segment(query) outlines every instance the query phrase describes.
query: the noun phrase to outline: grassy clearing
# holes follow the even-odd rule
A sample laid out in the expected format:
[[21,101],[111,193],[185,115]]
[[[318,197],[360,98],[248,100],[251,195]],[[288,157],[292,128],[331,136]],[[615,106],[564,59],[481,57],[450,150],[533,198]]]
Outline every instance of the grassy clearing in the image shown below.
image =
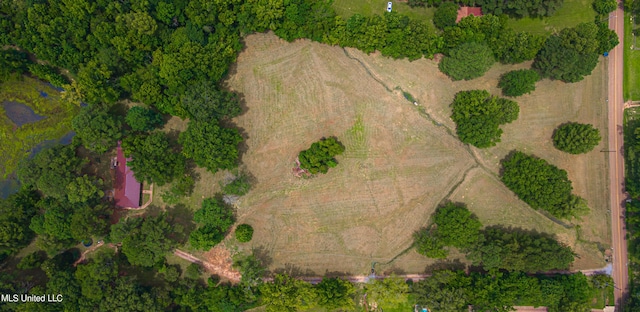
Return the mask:
[[553,16],[545,18],[530,18],[516,19],[510,18],[507,23],[507,26],[517,31],[525,31],[537,34],[550,34],[558,31],[564,28],[576,26],[578,24],[585,22],[590,22],[594,20],[596,16],[596,12],[592,9],[592,0],[565,0],[563,5]]
[[625,13],[624,19],[625,23],[624,28],[624,46],[623,51],[624,51],[623,90],[625,100],[633,100],[635,101],[640,100],[640,51],[632,49],[633,41],[633,37],[632,33],[633,27],[633,23],[630,19],[631,15],[629,13]]
[[[380,15],[385,14],[388,0],[343,0],[341,1],[334,1],[332,5],[338,14],[346,19],[352,15],[358,13],[366,16],[370,16],[375,14]],[[406,15],[414,19],[421,19],[427,21],[431,21],[435,10],[435,8],[411,8],[405,3],[393,2],[393,11]]]
[[[23,76],[21,80],[11,80],[0,84],[0,103],[7,101],[13,101],[29,106],[36,114],[47,117],[42,120],[17,127],[6,115],[4,109],[0,105],[0,136],[2,140],[0,144],[0,175],[5,177],[16,169],[18,162],[29,154],[30,150],[45,140],[54,140],[62,137],[71,130],[71,120],[79,110],[79,106],[66,102],[60,98],[60,93],[49,85],[28,77]],[[47,92],[47,98],[40,95],[40,91]]]
[[[239,57],[236,74],[227,81],[231,88],[244,94],[248,111],[234,121],[246,131],[248,149],[242,162],[257,179],[256,185],[238,204],[239,222],[252,224],[255,232],[253,241],[238,246],[239,251],[261,248],[269,259],[269,269],[293,268],[304,274],[320,275],[333,271],[348,274],[367,274],[373,261],[384,264],[384,270],[412,273],[421,272],[436,262],[418,255],[413,249],[395,258],[412,245],[412,232],[429,223],[429,217],[443,198],[467,202],[484,224],[505,224],[555,233],[563,241],[573,246],[580,257],[573,267],[579,269],[603,267],[604,263],[596,246],[609,244],[609,229],[607,219],[606,162],[600,146],[586,155],[569,155],[554,149],[551,140],[553,129],[563,122],[574,121],[590,123],[606,132],[605,79],[602,63],[585,81],[573,84],[542,80],[534,93],[517,98],[521,108],[520,120],[504,127],[503,142],[491,149],[479,150],[461,145],[455,134],[449,104],[459,90],[486,89],[498,95],[497,80],[506,71],[529,67],[529,63],[513,66],[497,65],[481,78],[470,81],[452,82],[437,70],[437,63],[424,59],[412,62],[387,59],[375,54],[367,55],[356,50],[331,47],[303,40],[288,44],[270,34],[258,34],[247,37],[247,48]],[[568,171],[576,193],[588,199],[592,212],[579,223],[582,228],[579,240],[575,229],[566,229],[527,207],[497,180],[500,160],[513,149],[531,152]],[[345,153],[338,157],[339,165],[327,174],[308,179],[297,179],[291,173],[296,154],[321,136],[336,135],[346,147]],[[406,99],[403,92],[410,93],[420,106],[416,107]],[[460,259],[461,255],[452,254],[450,259]]]

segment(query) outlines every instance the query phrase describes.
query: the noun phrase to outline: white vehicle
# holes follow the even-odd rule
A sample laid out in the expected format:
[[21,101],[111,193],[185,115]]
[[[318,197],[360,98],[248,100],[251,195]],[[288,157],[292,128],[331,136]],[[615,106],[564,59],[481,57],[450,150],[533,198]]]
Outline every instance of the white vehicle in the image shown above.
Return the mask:
[[388,2],[387,7],[387,12],[392,12],[392,2]]

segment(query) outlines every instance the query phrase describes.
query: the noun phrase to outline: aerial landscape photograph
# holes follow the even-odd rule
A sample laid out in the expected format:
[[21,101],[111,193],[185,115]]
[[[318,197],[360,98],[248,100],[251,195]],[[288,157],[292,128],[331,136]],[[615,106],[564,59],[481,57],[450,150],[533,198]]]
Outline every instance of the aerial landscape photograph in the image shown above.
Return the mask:
[[640,312],[640,40],[640,0],[0,0],[0,311],[127,312],[131,311],[228,312],[489,312]]

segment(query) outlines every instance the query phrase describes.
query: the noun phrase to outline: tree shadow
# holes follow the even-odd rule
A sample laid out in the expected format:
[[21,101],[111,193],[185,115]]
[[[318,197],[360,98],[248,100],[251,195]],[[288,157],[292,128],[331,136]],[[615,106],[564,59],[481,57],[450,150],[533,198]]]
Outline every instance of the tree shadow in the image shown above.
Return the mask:
[[189,234],[197,227],[193,219],[194,214],[193,211],[183,204],[175,204],[170,210],[171,219],[171,223],[175,225],[180,225],[182,228],[182,233],[176,233],[176,238],[180,241],[184,243],[188,240]]
[[315,272],[309,269],[303,269],[298,266],[295,265],[290,263],[285,263],[285,266],[282,268],[278,268],[273,271],[273,273],[280,274],[284,274],[288,275],[292,277],[309,277],[316,276]]
[[400,268],[396,267],[392,267],[387,269],[386,268],[383,272],[382,270],[382,275],[386,276],[393,275],[404,275],[408,273],[404,270]]
[[347,276],[352,276],[353,274],[349,272],[343,271],[330,271],[326,270],[323,276],[323,277],[330,278],[343,278]]
[[266,247],[262,246],[257,246],[259,247],[254,247],[252,250],[252,254],[260,263],[262,267],[267,268],[273,263],[273,260],[269,252]]
[[459,271],[467,269],[467,264],[461,262],[460,259],[455,259],[451,260],[441,260],[425,267],[424,273],[431,274],[436,271],[448,270],[455,271]]

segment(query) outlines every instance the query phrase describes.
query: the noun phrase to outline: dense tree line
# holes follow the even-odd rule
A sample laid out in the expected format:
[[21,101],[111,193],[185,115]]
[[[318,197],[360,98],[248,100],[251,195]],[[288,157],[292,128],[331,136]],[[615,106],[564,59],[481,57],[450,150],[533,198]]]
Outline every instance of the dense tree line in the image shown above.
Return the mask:
[[630,293],[627,306],[630,310],[640,309],[640,229],[640,202],[636,198],[626,204],[625,215],[625,224],[627,232],[627,244],[629,259],[630,287]]
[[465,143],[473,145],[479,148],[485,148],[494,146],[499,142],[502,132],[500,125],[512,122],[517,119],[519,112],[519,105],[515,102],[507,99],[491,96],[486,90],[473,90],[469,91],[461,91],[456,94],[452,103],[452,119],[456,124],[456,132],[460,140]]
[[[545,17],[552,16],[557,10],[561,8],[563,4],[563,0],[538,0],[534,1],[520,0],[513,1],[495,0],[455,0],[452,2],[464,6],[477,6],[481,7],[484,14],[491,14],[498,15],[505,14],[515,18],[530,17]],[[409,0],[408,4],[413,7],[419,6],[438,7],[451,2],[444,0]]]
[[578,196],[571,193],[573,188],[565,170],[560,169],[544,160],[518,151],[514,151],[502,160],[502,169],[501,178],[504,184],[516,194],[521,199],[535,209],[543,210],[558,218],[564,218],[579,217],[590,209],[586,206],[586,201]]
[[522,229],[491,227],[481,230],[482,226],[481,222],[462,204],[447,203],[437,209],[432,218],[432,222],[427,228],[417,231],[414,235],[416,249],[419,253],[431,258],[445,258],[448,254],[448,248],[454,247],[465,253],[472,262],[487,271],[496,269],[519,272],[542,272],[559,269],[561,270],[568,269],[575,258],[571,248],[559,242],[552,236]]
[[640,198],[640,129],[640,121],[629,118],[624,128],[624,137],[625,173],[625,189],[632,198]]

